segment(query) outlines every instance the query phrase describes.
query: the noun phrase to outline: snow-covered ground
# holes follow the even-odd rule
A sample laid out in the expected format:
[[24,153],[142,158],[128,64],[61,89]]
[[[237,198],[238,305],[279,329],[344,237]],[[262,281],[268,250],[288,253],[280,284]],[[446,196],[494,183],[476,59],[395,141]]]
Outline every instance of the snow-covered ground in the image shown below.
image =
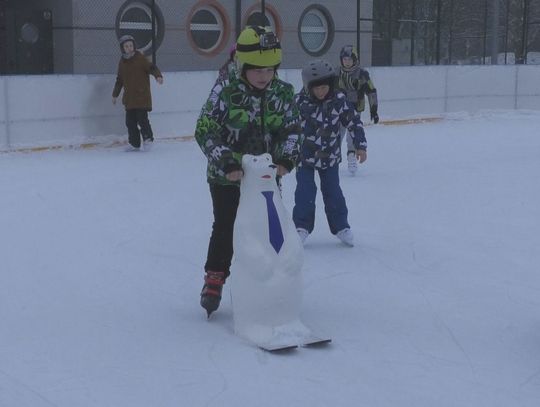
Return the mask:
[[[353,249],[343,246],[330,233],[320,204],[315,231],[305,246],[303,321],[334,339],[325,349],[301,349],[286,355],[267,354],[234,336],[228,284],[221,307],[208,322],[198,301],[211,222],[211,205],[205,177],[205,162],[195,142],[158,142],[149,153],[126,153],[120,148],[0,154],[0,407],[174,407],[183,406],[320,407],[336,406],[405,407],[536,407],[540,398],[540,157],[540,112],[491,111],[473,115],[454,115],[439,123],[366,127],[370,156],[357,177],[350,177],[342,165],[342,182],[357,243]],[[289,175],[284,182],[284,203],[292,211],[295,179]]]

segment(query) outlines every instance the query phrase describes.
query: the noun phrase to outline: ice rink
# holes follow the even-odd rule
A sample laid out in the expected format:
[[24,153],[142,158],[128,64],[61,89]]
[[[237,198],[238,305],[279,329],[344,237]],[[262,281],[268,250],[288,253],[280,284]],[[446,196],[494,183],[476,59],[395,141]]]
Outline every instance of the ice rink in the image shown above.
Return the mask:
[[[0,407],[206,407],[331,407],[536,407],[540,399],[540,150],[540,112],[527,111],[486,111],[472,115],[454,113],[440,122],[393,126],[367,126],[368,160],[352,178],[342,163],[341,181],[349,209],[349,219],[356,238],[355,248],[344,247],[329,231],[319,195],[316,227],[305,246],[303,319],[309,326],[334,338],[331,345],[323,349],[301,349],[286,355],[268,354],[234,336],[229,285],[225,285],[222,307],[208,320],[198,301],[212,218],[204,158],[195,142],[156,142],[151,152],[125,153],[123,147],[0,154]],[[284,203],[292,212],[295,177],[291,174],[283,180]]]

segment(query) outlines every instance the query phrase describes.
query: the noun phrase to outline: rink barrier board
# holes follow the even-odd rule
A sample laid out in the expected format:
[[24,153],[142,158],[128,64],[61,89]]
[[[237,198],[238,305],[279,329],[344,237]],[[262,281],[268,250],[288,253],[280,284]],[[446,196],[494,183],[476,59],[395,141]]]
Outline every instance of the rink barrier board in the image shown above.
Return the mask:
[[[119,142],[105,143],[98,143],[98,142],[67,145],[41,146],[37,147],[25,147],[2,150],[0,150],[0,153],[28,153],[61,150],[81,150],[97,148],[110,148],[127,145],[127,141],[117,141]],[[442,117],[429,117],[427,118],[397,119],[380,121],[378,125],[393,126],[430,123],[439,122],[445,119]],[[171,141],[175,142],[178,141],[182,142],[194,140],[193,134],[188,136],[165,137],[156,139],[156,141]],[[367,124],[364,126],[372,126],[375,124]]]

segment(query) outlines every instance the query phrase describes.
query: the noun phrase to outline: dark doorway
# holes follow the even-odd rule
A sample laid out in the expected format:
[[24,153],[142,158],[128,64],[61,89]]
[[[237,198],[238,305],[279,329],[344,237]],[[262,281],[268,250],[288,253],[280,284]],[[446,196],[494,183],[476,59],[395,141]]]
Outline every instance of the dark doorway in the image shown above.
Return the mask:
[[9,74],[42,74],[53,73],[54,69],[53,62],[53,46],[52,11],[48,9],[39,9],[21,8],[16,6],[6,8],[5,12],[6,52],[5,71]]

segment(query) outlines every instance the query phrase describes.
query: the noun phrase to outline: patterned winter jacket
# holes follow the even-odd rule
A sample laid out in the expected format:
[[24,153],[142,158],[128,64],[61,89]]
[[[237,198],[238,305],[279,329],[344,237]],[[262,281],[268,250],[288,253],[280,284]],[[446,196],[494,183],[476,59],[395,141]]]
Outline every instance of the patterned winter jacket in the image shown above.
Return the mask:
[[363,69],[358,66],[356,66],[351,69],[347,70],[342,67],[339,70],[339,75],[338,86],[346,95],[348,101],[356,105],[356,109],[360,112],[364,111],[365,107],[365,96],[367,95],[370,108],[371,110],[374,106],[377,109],[378,102],[377,97],[377,91],[373,83],[367,70]]
[[351,132],[356,149],[367,150],[367,144],[361,119],[359,113],[355,110],[354,106],[347,101],[345,95],[338,91],[321,102],[310,95],[303,89],[296,97],[297,104],[300,111],[302,132],[302,141],[298,166],[310,166],[319,169],[324,169],[338,165],[341,161],[341,146],[342,142],[339,129],[341,125],[346,127]]
[[222,65],[218,72],[218,77],[216,80],[216,84],[220,83],[225,84],[229,83],[232,80],[238,77],[236,62],[233,60],[229,60],[223,65]]
[[229,84],[234,81],[238,79],[238,73],[235,61],[229,61],[222,66],[218,72],[218,76],[210,92],[208,103],[210,100],[215,103],[222,89]]
[[229,83],[224,85],[219,91],[211,93],[198,118],[195,133],[195,138],[208,160],[207,177],[209,183],[238,185],[238,182],[232,182],[225,179],[225,174],[236,169],[241,169],[241,161],[243,154],[255,154],[270,153],[275,164],[284,165],[289,171],[294,168],[298,155],[298,144],[300,131],[298,110],[294,100],[294,91],[292,85],[275,78],[264,91],[254,89],[238,78],[233,78]]

